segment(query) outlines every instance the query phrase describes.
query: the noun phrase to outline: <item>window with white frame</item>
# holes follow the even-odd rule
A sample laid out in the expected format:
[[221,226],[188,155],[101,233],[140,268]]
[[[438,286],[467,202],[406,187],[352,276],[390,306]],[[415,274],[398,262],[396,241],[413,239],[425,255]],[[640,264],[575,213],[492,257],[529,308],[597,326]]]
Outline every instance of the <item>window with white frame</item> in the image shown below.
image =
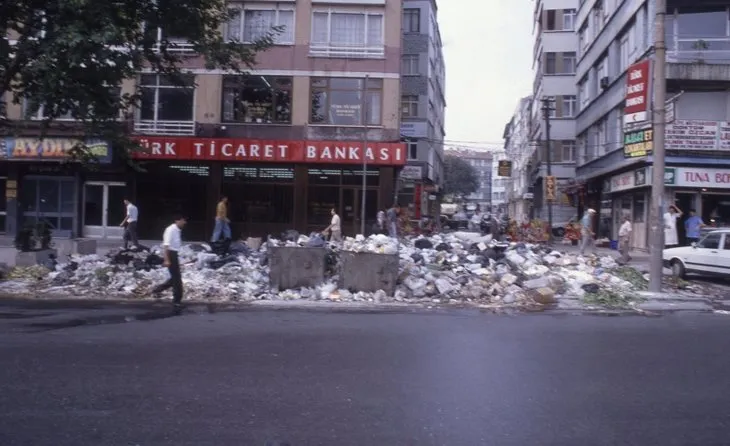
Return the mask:
[[384,56],[384,18],[383,13],[364,12],[344,12],[340,10],[314,10],[312,24],[312,35],[310,49],[310,54],[331,57],[349,57],[353,56],[380,57]]
[[403,75],[419,75],[419,64],[420,60],[418,54],[408,54],[402,56],[402,67],[401,65]]
[[560,156],[560,162],[567,163],[572,163],[576,161],[576,142],[572,140],[563,140],[560,145],[561,149],[559,154]]
[[[58,104],[56,105],[33,101],[23,97],[22,106],[22,115],[24,119],[31,120],[43,120],[49,118],[49,113],[45,112],[51,107],[68,107],[72,104]],[[112,110],[106,109],[102,113],[110,111],[117,111],[116,108],[119,104],[122,95],[120,87],[111,87],[107,89],[116,100],[106,106],[112,108]],[[61,113],[52,119],[59,121],[69,121],[76,120],[71,110],[66,110]],[[79,112],[86,114],[90,117],[94,115],[94,109],[93,104],[87,108],[87,112],[83,112],[80,107],[74,106]],[[0,96],[0,116],[3,116],[4,110],[4,103]],[[73,104],[79,104],[74,101]],[[118,116],[121,117],[121,111]]]
[[[264,5],[245,5],[238,6],[234,3],[230,9],[233,16],[229,21],[226,28],[226,36],[229,41],[235,41],[245,43],[253,43],[267,36],[272,35],[275,44],[294,44],[294,11],[292,7],[287,9]],[[281,27],[280,33],[274,32],[273,27]]]
[[623,125],[624,114],[623,109],[617,109],[616,122],[615,136],[616,140],[616,149],[623,147],[624,143],[623,141],[624,137],[624,132]]
[[590,101],[590,96],[588,92],[587,83],[588,85],[588,79],[586,75],[579,83],[578,86],[578,92],[579,100],[581,105],[581,109],[586,107]]
[[364,79],[360,78],[334,78],[311,78],[311,106],[310,123],[317,124],[347,126],[356,126],[363,125],[366,117],[369,125],[381,125],[382,108],[383,79],[373,78]]
[[403,95],[401,98],[401,117],[405,118],[412,117],[418,117],[418,113],[419,97],[416,95]]
[[628,35],[625,35],[620,38],[619,45],[619,74],[627,70],[629,63],[629,39]]
[[563,52],[563,74],[575,74],[576,68],[576,52]]
[[608,123],[607,119],[603,118],[598,123],[596,127],[597,133],[597,141],[598,147],[596,151],[597,154],[607,153],[610,151],[610,147],[608,143]]
[[576,9],[565,9],[563,12],[563,31],[574,31],[575,29]]
[[579,33],[578,31],[579,46],[581,53],[584,53],[590,42],[587,38],[588,27],[587,22],[587,20],[585,25],[580,28]]
[[194,123],[194,75],[184,76],[182,85],[177,84],[165,76],[150,74],[143,74],[140,78],[141,95],[138,116],[140,122],[149,122],[156,123],[160,121]]
[[576,96],[572,95],[562,96],[562,117],[566,118],[570,118],[575,116],[577,112],[577,101]]
[[404,8],[403,11],[402,31],[406,33],[416,33],[420,32],[420,9],[416,8]]
[[[23,115],[24,119],[31,120],[43,120],[49,117],[45,112],[46,106],[24,98],[23,101]],[[53,119],[61,121],[66,121],[75,120],[70,110]]]

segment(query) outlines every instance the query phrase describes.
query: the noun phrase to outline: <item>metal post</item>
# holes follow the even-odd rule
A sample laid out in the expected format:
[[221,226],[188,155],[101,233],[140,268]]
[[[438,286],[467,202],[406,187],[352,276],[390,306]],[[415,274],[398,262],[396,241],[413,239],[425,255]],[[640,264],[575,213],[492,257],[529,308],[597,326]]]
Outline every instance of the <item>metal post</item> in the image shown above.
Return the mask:
[[656,8],[654,46],[655,52],[654,57],[653,106],[653,169],[651,195],[650,222],[650,275],[649,292],[661,292],[663,271],[664,226],[663,217],[665,186],[664,188],[665,162],[665,127],[666,67],[665,25],[666,7],[666,0],[656,0]]
[[[552,176],[551,136],[550,135],[550,112],[554,110],[552,106],[552,98],[544,98],[542,100],[545,123],[545,132],[546,136],[545,140],[546,152],[546,159],[547,175],[548,177]],[[548,244],[552,244],[553,240],[552,227],[553,216],[552,209],[553,199],[547,199],[548,223]]]
[[369,75],[366,75],[365,78],[362,93],[362,111],[361,115],[363,119],[364,130],[363,135],[362,160],[362,180],[361,203],[361,219],[360,232],[364,237],[365,233],[366,207],[367,168],[367,159],[366,154],[368,146],[368,106],[367,95],[368,91]]

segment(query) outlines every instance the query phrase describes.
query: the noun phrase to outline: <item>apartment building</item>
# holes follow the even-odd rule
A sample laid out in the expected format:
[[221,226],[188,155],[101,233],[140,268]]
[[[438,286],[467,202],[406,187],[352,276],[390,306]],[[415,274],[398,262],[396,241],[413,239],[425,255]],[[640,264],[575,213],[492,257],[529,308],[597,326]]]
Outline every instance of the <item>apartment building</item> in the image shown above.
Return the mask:
[[401,79],[401,116],[400,133],[407,146],[407,166],[400,172],[399,199],[401,205],[407,205],[413,208],[414,218],[420,218],[420,214],[437,215],[439,208],[437,200],[429,200],[439,189],[443,180],[443,166],[445,127],[445,67],[437,12],[436,0],[403,0]]
[[[157,239],[174,212],[188,216],[187,238],[204,240],[211,234],[217,197],[228,196],[234,236],[277,234],[289,228],[308,233],[328,226],[330,208],[338,210],[345,234],[359,232],[361,203],[364,177],[367,219],[374,219],[378,211],[393,204],[397,175],[408,155],[401,141],[400,95],[402,1],[398,0],[267,0],[238,2],[234,0],[228,6],[241,12],[221,30],[227,38],[249,43],[279,24],[284,29],[273,47],[257,56],[257,65],[245,76],[207,68],[183,41],[179,46],[190,74],[186,88],[172,85],[164,76],[145,71],[122,87],[131,92],[136,81],[142,88],[142,101],[129,127],[148,150],[139,156],[145,171],[133,171],[113,158],[106,142],[97,142],[104,163],[95,171],[87,171],[73,165],[57,163],[73,141],[59,131],[38,144],[31,129],[21,137],[3,139],[5,159],[0,174],[14,190],[2,197],[16,196],[7,202],[7,230],[13,233],[22,222],[43,220],[51,223],[57,236],[117,237],[123,213],[121,199],[128,195],[140,208],[140,237]],[[42,110],[8,104],[8,119],[34,121],[42,117]]]
[[465,198],[465,201],[479,205],[481,210],[490,210],[492,206],[493,164],[494,156],[492,152],[468,149],[466,148],[448,148],[445,155],[455,156],[461,158],[473,167],[479,179],[479,185],[477,190]]
[[[512,171],[507,183],[506,197],[508,212],[511,218],[521,222],[528,220],[534,197],[533,186],[528,177],[528,163],[535,148],[530,136],[531,126],[531,110],[533,99],[530,95],[521,99],[512,117],[506,126],[503,136],[506,158],[512,162]],[[496,180],[500,176],[494,176]]]
[[575,79],[578,38],[576,32],[576,15],[580,0],[536,0],[534,9],[535,37],[533,56],[535,75],[532,94],[531,117],[532,128],[530,137],[535,143],[529,166],[529,178],[534,188],[534,199],[530,218],[547,218],[547,203],[545,199],[543,186],[547,171],[547,125],[543,117],[543,99],[552,98],[550,114],[550,150],[552,169],[552,175],[556,177],[560,199],[553,202],[553,211],[554,221],[568,220],[576,211],[564,197],[563,192],[575,174],[575,117],[577,110]]
[[491,176],[492,180],[491,201],[492,211],[501,214],[507,212],[507,192],[511,184],[511,177],[504,177],[499,175],[498,168],[500,161],[505,161],[510,159],[505,150],[502,150],[493,152],[492,171]]
[[[583,204],[601,210],[598,232],[615,240],[621,216],[630,215],[634,223],[633,246],[646,249],[649,228],[647,224],[651,202],[652,156],[651,112],[634,124],[634,114],[626,113],[627,80],[628,72],[650,76],[654,62],[652,36],[656,12],[654,0],[590,0],[580,5],[577,18],[581,46],[577,71],[580,108],[577,120],[579,147],[577,174],[579,185],[576,192]],[[687,213],[694,208],[707,224],[724,225],[730,224],[730,188],[726,179],[730,177],[730,147],[727,143],[730,115],[730,16],[727,3],[708,0],[669,0],[665,26],[668,51],[666,69],[669,126],[666,131],[665,183],[667,203],[674,203]],[[680,239],[684,239],[684,225],[679,223]],[[647,105],[651,102],[651,88],[647,88]],[[643,67],[635,64],[648,61]],[[649,150],[636,152],[637,147]]]

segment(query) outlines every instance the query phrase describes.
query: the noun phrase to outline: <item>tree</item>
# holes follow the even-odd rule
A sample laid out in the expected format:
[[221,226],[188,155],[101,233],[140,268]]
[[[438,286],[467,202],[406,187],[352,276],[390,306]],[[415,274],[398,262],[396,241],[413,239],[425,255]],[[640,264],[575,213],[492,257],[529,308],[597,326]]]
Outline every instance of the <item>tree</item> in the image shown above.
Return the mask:
[[[133,92],[119,93],[124,80],[133,78],[146,68],[165,76],[174,84],[182,86],[185,82],[184,58],[201,57],[208,69],[220,69],[243,73],[254,65],[256,53],[269,47],[281,29],[275,27],[262,38],[250,44],[226,41],[220,31],[225,23],[238,13],[227,9],[225,0],[6,0],[0,3],[0,29],[10,30],[0,41],[0,93],[11,92],[12,102],[18,104],[24,100],[36,107],[43,107],[44,120],[40,124],[40,135],[44,136],[52,123],[57,126],[58,117],[70,114],[77,122],[77,126],[86,138],[103,138],[124,154],[135,145],[119,117],[128,115],[140,103],[141,91],[138,86]],[[13,134],[19,130],[20,123],[0,119],[0,134]],[[89,160],[93,159],[90,150],[81,144],[71,154]],[[179,50],[182,42],[192,51],[188,55]]]
[[451,155],[447,155],[444,159],[444,193],[447,195],[453,195],[466,196],[477,191],[480,185],[478,173],[468,162],[458,157]]

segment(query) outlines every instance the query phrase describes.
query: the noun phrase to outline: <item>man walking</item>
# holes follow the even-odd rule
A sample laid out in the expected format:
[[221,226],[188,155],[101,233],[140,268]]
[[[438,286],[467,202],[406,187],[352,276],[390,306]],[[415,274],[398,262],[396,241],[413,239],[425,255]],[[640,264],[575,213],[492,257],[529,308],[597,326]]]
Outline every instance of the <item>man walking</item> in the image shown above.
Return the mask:
[[330,241],[333,242],[340,243],[342,240],[341,221],[339,216],[333,207],[331,210],[331,217],[332,215],[331,224],[321,233],[325,234],[330,233]]
[[123,249],[128,249],[128,245],[131,240],[131,247],[135,249],[138,245],[137,231],[138,209],[130,200],[125,198],[124,202],[126,209],[126,216],[120,226],[125,228],[124,231],[123,241],[124,241]]
[[178,253],[182,246],[181,237],[181,231],[186,224],[186,218],[181,216],[176,216],[173,223],[164,230],[162,247],[163,251],[164,266],[168,268],[170,276],[168,280],[162,284],[154,288],[152,292],[155,298],[160,298],[162,292],[170,288],[173,290],[173,303],[176,307],[180,307],[183,295],[183,286],[179,258]]
[[211,242],[215,243],[223,236],[224,239],[231,239],[231,234],[230,221],[228,218],[228,199],[226,196],[222,196],[216,207],[216,214],[214,230]]
[[621,255],[620,260],[621,263],[624,264],[628,263],[631,259],[629,254],[632,229],[631,218],[627,215],[624,216],[624,221],[619,230],[619,251]]
[[690,245],[699,241],[701,229],[706,226],[703,221],[701,217],[697,216],[695,209],[691,209],[689,218],[685,222],[685,228],[686,232],[687,244]]
[[593,218],[596,213],[594,209],[589,208],[582,217],[581,222],[581,237],[580,254],[585,256],[585,251],[589,244],[593,244],[593,237],[596,235],[593,231]]
[[397,238],[397,224],[398,216],[400,208],[398,204],[394,204],[386,213],[387,223],[389,236],[393,238]]

